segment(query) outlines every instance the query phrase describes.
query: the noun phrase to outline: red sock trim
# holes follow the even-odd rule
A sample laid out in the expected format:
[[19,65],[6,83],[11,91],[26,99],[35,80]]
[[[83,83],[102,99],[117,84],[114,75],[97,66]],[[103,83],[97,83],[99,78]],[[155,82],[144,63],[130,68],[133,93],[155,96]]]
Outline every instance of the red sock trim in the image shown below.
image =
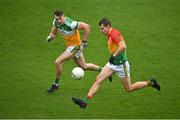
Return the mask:
[[92,97],[94,96],[89,96],[88,94],[87,98],[90,99],[94,98]]

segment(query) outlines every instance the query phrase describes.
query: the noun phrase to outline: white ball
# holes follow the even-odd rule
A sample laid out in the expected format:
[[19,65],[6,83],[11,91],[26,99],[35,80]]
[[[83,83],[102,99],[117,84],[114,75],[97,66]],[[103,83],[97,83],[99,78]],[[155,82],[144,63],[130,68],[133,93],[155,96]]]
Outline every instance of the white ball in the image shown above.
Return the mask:
[[72,76],[75,80],[78,80],[84,77],[84,70],[80,67],[76,67],[74,68],[73,69],[71,74]]

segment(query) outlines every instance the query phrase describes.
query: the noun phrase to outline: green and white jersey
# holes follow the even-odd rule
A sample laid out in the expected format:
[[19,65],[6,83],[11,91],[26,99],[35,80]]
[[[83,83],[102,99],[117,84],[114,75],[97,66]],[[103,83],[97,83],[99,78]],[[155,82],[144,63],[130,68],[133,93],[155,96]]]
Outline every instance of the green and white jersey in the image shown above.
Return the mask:
[[63,25],[59,24],[54,18],[53,24],[60,32],[62,35],[67,36],[73,36],[75,32],[76,31],[78,26],[78,22],[71,19],[67,17],[65,17],[65,23]]

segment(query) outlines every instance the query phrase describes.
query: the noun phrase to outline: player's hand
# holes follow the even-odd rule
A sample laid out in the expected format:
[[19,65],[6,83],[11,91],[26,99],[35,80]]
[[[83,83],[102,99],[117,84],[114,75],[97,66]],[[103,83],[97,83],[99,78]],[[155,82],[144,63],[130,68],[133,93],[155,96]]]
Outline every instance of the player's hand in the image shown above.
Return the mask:
[[45,39],[49,42],[53,39],[52,36],[49,36]]
[[114,64],[115,57],[112,55],[111,56],[109,59],[110,64]]
[[82,41],[83,48],[87,47],[88,45],[87,46],[87,41]]

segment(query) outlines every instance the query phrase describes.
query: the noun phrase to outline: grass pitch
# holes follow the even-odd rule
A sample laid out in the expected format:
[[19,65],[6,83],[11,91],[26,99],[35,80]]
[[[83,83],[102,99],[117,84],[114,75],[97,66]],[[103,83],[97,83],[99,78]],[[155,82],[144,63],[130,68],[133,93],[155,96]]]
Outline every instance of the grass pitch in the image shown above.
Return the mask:
[[[174,0],[104,0],[36,0],[1,0],[0,3],[0,90],[0,118],[59,118],[63,119],[74,118],[99,118],[111,118],[115,119],[120,118],[156,118],[160,119],[167,118],[180,118],[180,90],[179,83],[180,77],[179,70],[180,50],[179,46],[180,34],[180,0]],[[106,17],[110,19],[113,27],[120,30],[128,46],[127,52],[131,66],[131,76],[132,82],[143,80],[153,77],[157,78],[163,89],[159,92],[150,88],[130,93],[126,93],[123,89],[118,77],[114,74],[112,83],[105,81],[96,96],[89,103],[87,109],[82,110],[71,101],[71,96],[84,97],[88,91],[98,73],[90,71],[85,71],[85,77],[79,81],[73,80],[70,75],[72,68],[76,66],[71,60],[63,65],[63,75],[60,84],[60,90],[52,94],[46,93],[46,90],[54,80],[54,60],[65,50],[64,41],[59,34],[55,41],[48,43],[44,40],[51,30],[53,15],[55,9],[62,9],[67,16],[76,20],[86,22],[92,26],[92,30],[88,40],[88,48],[84,50],[84,54],[86,61],[98,64],[104,66],[110,56],[107,49],[107,41],[103,35],[98,31],[98,22],[102,17]]]

